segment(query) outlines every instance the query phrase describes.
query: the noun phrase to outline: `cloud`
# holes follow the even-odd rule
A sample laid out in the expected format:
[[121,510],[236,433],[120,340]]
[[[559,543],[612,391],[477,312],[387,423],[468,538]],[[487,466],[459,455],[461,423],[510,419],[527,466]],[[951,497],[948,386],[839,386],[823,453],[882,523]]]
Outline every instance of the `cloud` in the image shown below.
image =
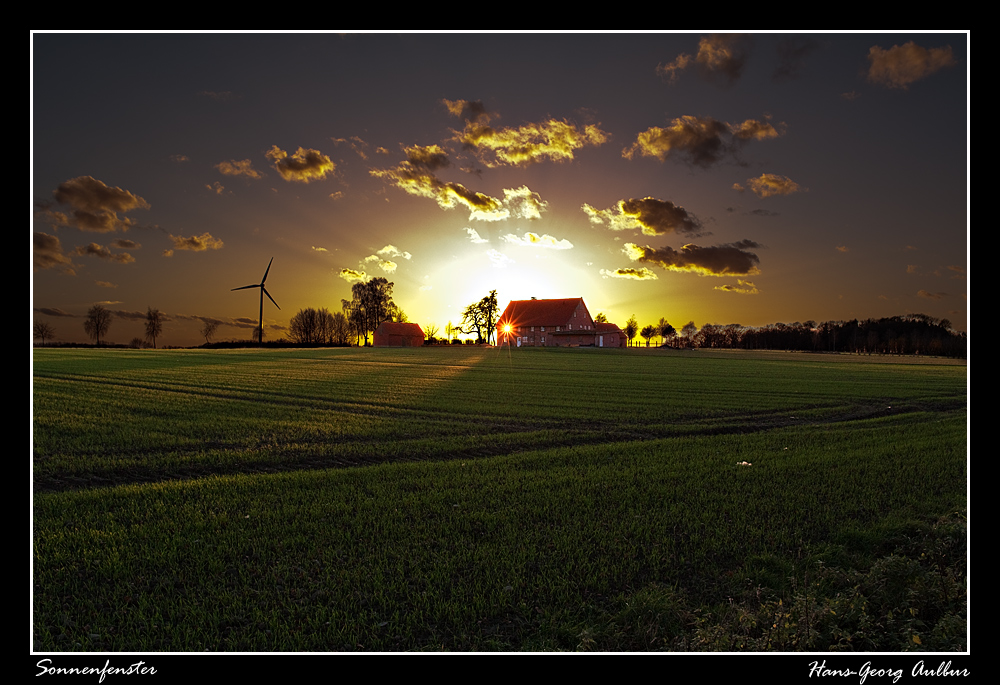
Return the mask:
[[763,173],[760,177],[748,179],[747,183],[751,191],[761,198],[770,197],[776,195],[788,195],[797,192],[806,190],[787,177],[782,176],[775,174]]
[[367,281],[367,275],[365,272],[347,268],[342,268],[338,274],[338,276],[348,282],[359,281]]
[[396,257],[401,257],[405,259],[410,260],[412,257],[411,253],[400,250],[393,245],[390,244],[377,251],[377,254],[385,256]]
[[475,192],[458,183],[443,181],[426,168],[427,159],[421,155],[410,156],[394,168],[382,170],[371,170],[370,175],[387,179],[409,194],[434,199],[442,209],[450,209],[462,204],[470,210],[470,219],[494,221],[506,218],[509,214],[503,207],[500,200],[481,193]]
[[598,210],[587,204],[582,205],[583,211],[588,214],[592,223],[608,225],[611,230],[623,230],[640,229],[644,234],[653,236],[677,233],[693,236],[702,235],[702,222],[683,208],[671,202],[647,197],[642,199],[620,200],[612,209]]
[[72,225],[82,230],[98,232],[113,232],[119,230],[127,230],[133,225],[130,219],[117,216],[136,209],[149,209],[150,205],[142,198],[118,187],[110,187],[100,181],[89,176],[81,176],[62,183],[53,193],[56,202],[71,207],[70,215],[45,209],[50,220],[59,225]]
[[66,312],[58,308],[38,307],[34,307],[34,312],[50,316],[63,317],[76,318],[77,315]]
[[661,161],[675,155],[692,164],[706,168],[737,152],[742,145],[751,140],[762,140],[779,136],[783,133],[768,122],[749,119],[739,124],[729,124],[707,117],[685,115],[674,119],[668,127],[652,127],[638,134],[636,141],[621,153],[624,158],[631,159],[636,155],[655,157]]
[[842,253],[850,252],[850,248],[847,246],[836,246],[836,250]]
[[[170,239],[173,241],[174,249],[180,250],[197,251],[205,251],[209,249],[215,250],[223,248],[223,241],[212,237],[207,231],[201,235],[188,237],[169,235]],[[172,256],[172,250],[166,250],[164,256]]]
[[494,267],[503,268],[509,263],[514,262],[510,258],[494,249],[489,249],[486,253],[489,258],[493,263]]
[[704,247],[692,244],[684,245],[679,251],[669,247],[655,248],[628,243],[624,246],[623,251],[633,261],[652,264],[671,271],[688,271],[710,276],[739,275],[752,275],[758,273],[759,257],[748,249],[762,246],[752,241],[745,240],[735,243]]
[[452,115],[474,123],[488,122],[494,117],[487,112],[482,101],[475,101],[459,100],[451,101],[444,98],[442,101]]
[[621,268],[613,270],[600,269],[600,274],[604,277],[639,280],[658,280],[658,276],[651,270],[645,267],[639,268]]
[[414,166],[424,168],[430,171],[435,171],[439,169],[448,167],[451,163],[445,151],[439,145],[431,145],[427,146],[412,146],[403,149],[407,156],[407,161]]
[[63,253],[60,240],[56,237],[45,233],[35,232],[33,236],[33,270],[56,268],[70,275],[75,275],[74,266],[71,259]]
[[261,173],[253,169],[252,163],[250,159],[234,160],[221,162],[215,166],[223,175],[234,176],[244,176],[255,179],[259,179],[263,177]]
[[804,36],[788,36],[778,40],[777,45],[778,58],[779,62],[773,73],[773,80],[782,81],[797,78],[801,74],[804,62],[807,57],[820,47],[820,43],[813,38]]
[[737,279],[737,285],[728,284],[714,287],[715,290],[744,294],[758,294],[759,292],[755,285],[751,282],[740,279]]
[[462,100],[455,101],[443,100],[450,113],[465,120],[466,126],[462,132],[455,131],[453,138],[467,148],[479,152],[485,165],[491,167],[506,165],[518,166],[543,161],[567,161],[573,159],[575,151],[587,146],[598,146],[607,141],[609,135],[594,124],[578,126],[565,120],[550,119],[540,123],[529,123],[516,128],[497,129],[488,124],[496,116],[488,113],[480,101],[473,102]]
[[917,296],[921,298],[933,300],[940,300],[950,296],[948,293],[939,292],[937,293],[933,293],[922,289],[917,292]]
[[954,66],[956,63],[950,46],[928,49],[921,47],[911,41],[901,46],[895,45],[887,51],[877,46],[871,47],[868,56],[869,63],[868,82],[883,85],[889,88],[906,90],[911,84],[944,68]]
[[118,285],[110,282],[104,281],[95,281],[95,285],[99,287],[110,288],[117,288]]
[[315,246],[311,246],[312,251],[323,252],[328,252],[327,248]]
[[397,263],[384,259],[377,255],[371,255],[362,260],[362,264],[365,264],[374,262],[384,271],[388,273],[393,273],[397,267]]
[[470,238],[471,242],[479,244],[482,243],[488,243],[489,240],[481,237],[476,230],[470,227],[466,227],[464,230],[468,233]]
[[504,189],[504,198],[503,203],[512,217],[533,220],[541,218],[541,212],[546,210],[548,203],[542,200],[539,194],[532,192],[526,185],[516,189]]
[[142,245],[133,240],[121,238],[112,241],[111,244],[114,247],[121,249],[140,249]]
[[738,34],[716,34],[700,38],[697,55],[681,54],[673,61],[666,65],[658,65],[656,72],[668,80],[671,85],[677,82],[680,72],[691,66],[697,66],[700,74],[704,79],[730,85],[740,78],[747,59],[751,43],[749,37]]
[[508,234],[502,237],[502,240],[512,244],[523,246],[529,246],[562,250],[573,248],[573,244],[569,241],[565,239],[560,240],[548,234],[539,235],[531,232],[526,232],[523,237],[512,234]]
[[352,136],[348,139],[340,138],[332,138],[331,140],[337,145],[344,143],[348,144],[353,151],[364,160],[368,160],[368,143],[357,136]]
[[279,173],[285,180],[306,183],[322,179],[335,171],[335,165],[329,157],[314,149],[299,148],[294,155],[290,156],[283,150],[274,145],[265,155]]
[[108,261],[125,264],[134,262],[136,260],[128,253],[112,253],[110,249],[93,242],[85,246],[80,246],[74,249],[75,254],[82,256],[93,256]]

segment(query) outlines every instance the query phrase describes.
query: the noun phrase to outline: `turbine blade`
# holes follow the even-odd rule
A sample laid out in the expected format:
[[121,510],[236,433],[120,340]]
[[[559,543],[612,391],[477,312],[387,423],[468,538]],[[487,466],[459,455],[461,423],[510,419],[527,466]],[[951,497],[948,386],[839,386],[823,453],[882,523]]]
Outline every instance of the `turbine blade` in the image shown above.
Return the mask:
[[267,289],[262,286],[261,285],[262,292],[267,295],[268,299],[270,299],[275,306],[280,310],[280,308],[274,300],[266,290]]
[[261,285],[263,286],[263,285],[266,280],[271,264],[273,261],[273,257],[272,257],[265,272]]
[[231,289],[231,291],[253,288],[261,287],[261,285],[259,284],[255,284],[253,285],[249,285],[241,287]]

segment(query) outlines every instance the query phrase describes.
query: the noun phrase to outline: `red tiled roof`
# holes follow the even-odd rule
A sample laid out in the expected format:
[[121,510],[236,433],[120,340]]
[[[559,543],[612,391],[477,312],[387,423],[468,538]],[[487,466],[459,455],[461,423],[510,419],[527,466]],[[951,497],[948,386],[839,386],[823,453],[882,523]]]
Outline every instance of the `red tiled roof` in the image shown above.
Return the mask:
[[411,336],[416,335],[423,339],[424,333],[419,325],[414,323],[401,323],[386,321],[378,326],[376,333],[388,335],[398,335]]
[[583,303],[583,298],[576,298],[511,301],[500,318],[498,325],[502,322],[509,322],[518,326],[551,326],[564,325],[572,321],[572,316],[577,307]]
[[595,322],[595,330],[599,333],[616,333],[614,332],[622,333],[622,331],[617,324],[612,323],[608,322]]

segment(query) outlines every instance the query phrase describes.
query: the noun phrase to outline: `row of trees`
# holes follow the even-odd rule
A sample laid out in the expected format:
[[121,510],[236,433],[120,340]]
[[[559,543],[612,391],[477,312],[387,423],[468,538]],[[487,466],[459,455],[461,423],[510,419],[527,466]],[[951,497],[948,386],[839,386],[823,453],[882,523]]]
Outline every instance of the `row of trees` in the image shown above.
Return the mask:
[[963,358],[967,357],[967,338],[965,334],[951,330],[951,322],[946,319],[938,320],[923,313],[877,319],[817,322],[776,323],[758,327],[749,327],[738,324],[706,324],[699,330],[692,321],[677,331],[664,319],[640,329],[634,316],[629,319],[624,330],[630,344],[637,334],[646,340],[647,347],[652,338],[659,337],[661,346],[696,348],[771,349],[803,351],[847,352],[861,354],[933,355]]
[[295,343],[345,345],[349,343],[352,336],[351,326],[346,315],[342,312],[330,313],[326,308],[318,309],[307,308],[298,312],[290,321],[289,330],[289,338]]

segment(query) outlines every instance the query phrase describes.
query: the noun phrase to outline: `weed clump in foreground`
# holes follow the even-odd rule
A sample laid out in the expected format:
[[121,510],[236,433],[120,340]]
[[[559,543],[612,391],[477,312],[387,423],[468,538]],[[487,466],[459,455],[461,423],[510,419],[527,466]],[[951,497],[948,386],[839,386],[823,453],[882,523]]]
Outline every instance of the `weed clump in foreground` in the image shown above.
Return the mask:
[[[753,651],[915,651],[946,652],[967,651],[967,526],[964,512],[958,512],[929,525],[913,524],[889,537],[875,560],[841,548],[819,555],[788,578],[787,589],[779,590],[757,586],[722,605],[694,607],[683,593],[668,587],[645,587],[627,599],[625,608],[608,623],[609,632],[604,639],[588,630],[577,649],[593,650]],[[838,558],[833,566],[821,559],[831,553]]]

